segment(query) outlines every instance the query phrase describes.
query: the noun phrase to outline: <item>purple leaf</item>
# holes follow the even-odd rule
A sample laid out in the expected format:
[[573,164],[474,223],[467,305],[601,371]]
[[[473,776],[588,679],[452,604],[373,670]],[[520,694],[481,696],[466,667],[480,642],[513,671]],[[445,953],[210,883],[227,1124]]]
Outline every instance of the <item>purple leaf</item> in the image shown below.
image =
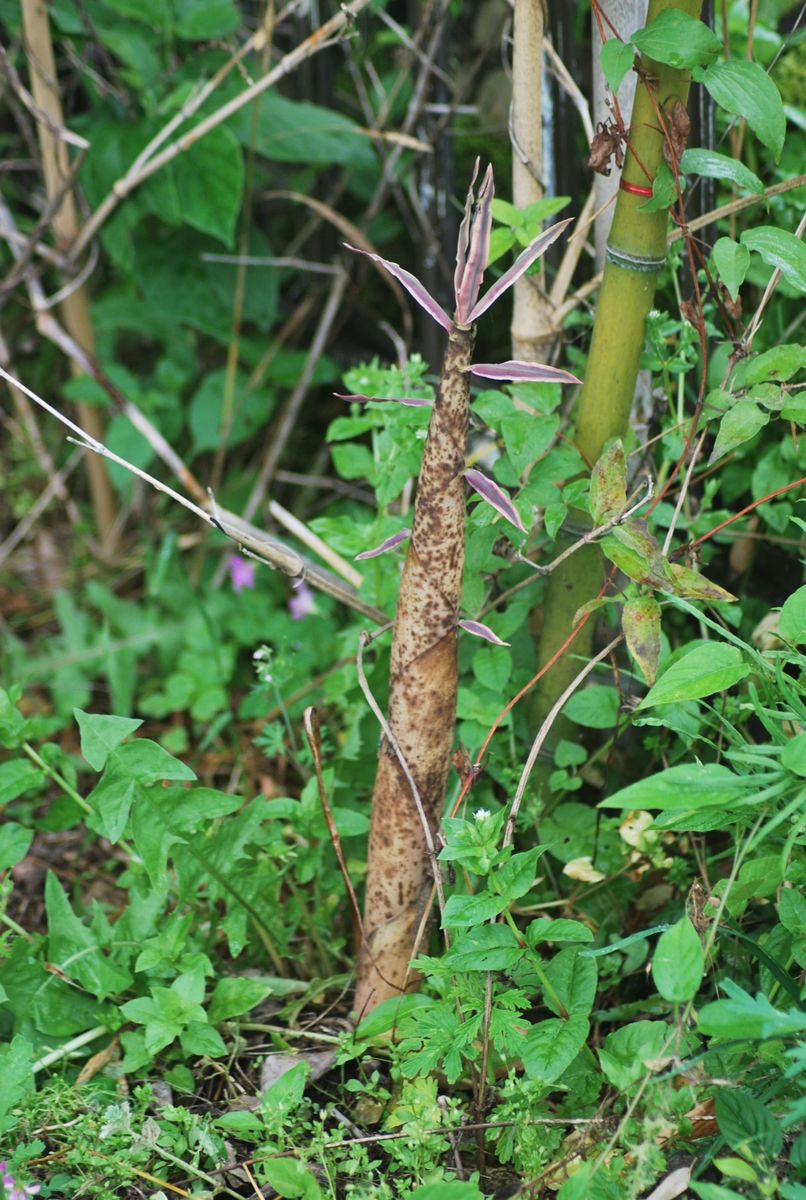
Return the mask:
[[501,646],[509,646],[509,643],[501,639],[487,626],[479,622],[471,620],[460,620],[458,624],[460,628],[474,636],[479,637],[494,645]]
[[363,254],[380,265],[399,281],[417,303],[439,324],[449,333],[453,327],[453,323],[447,314],[419,280],[411,273],[395,263],[384,259],[380,256],[353,246],[347,243],[343,243],[346,248],[354,252]]
[[377,557],[396,547],[410,537],[410,529],[404,529],[389,537],[378,546],[370,550],[359,553],[355,556],[356,560],[363,560]]
[[432,402],[426,399],[405,397],[376,397],[359,394],[345,394],[333,393],[336,398],[349,402],[361,403],[378,402],[382,403],[384,402],[397,403],[404,406],[416,408],[423,407],[432,407]]
[[474,375],[495,380],[544,382],[566,384],[581,384],[581,380],[568,371],[542,364],[516,360],[511,360],[498,364],[473,364],[467,369]]
[[554,225],[536,238],[519,256],[514,263],[488,291],[484,297],[475,305],[468,317],[468,322],[474,322],[497,300],[560,235],[573,219],[569,218]]
[[468,484],[488,503],[493,507],[507,520],[523,532],[527,532],[518,513],[507,494],[495,483],[480,471],[473,469],[465,470],[465,478]]
[[[476,209],[472,217],[469,234],[469,246],[462,267],[461,278],[455,280],[456,319],[460,324],[470,324],[470,314],[478,298],[489,253],[490,232],[492,219],[491,207],[494,194],[492,167],[488,165],[479,193]],[[459,268],[457,261],[457,277]]]
[[476,157],[472,177],[466,198],[463,218],[459,230],[457,244],[456,264],[454,278],[454,295],[458,296],[464,272],[470,237],[470,230],[474,199],[474,187],[480,165],[480,158]]

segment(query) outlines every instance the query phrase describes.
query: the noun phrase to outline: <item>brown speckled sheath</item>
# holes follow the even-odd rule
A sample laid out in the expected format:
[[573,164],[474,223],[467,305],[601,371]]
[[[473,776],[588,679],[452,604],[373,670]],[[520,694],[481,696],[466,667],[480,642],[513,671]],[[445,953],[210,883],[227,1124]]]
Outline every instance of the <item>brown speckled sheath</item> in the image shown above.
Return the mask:
[[[418,486],[411,539],[401,582],[391,654],[389,725],[414,778],[433,832],[440,818],[454,736],[457,681],[457,633],[463,576],[466,509],[466,490],[463,478],[469,397],[472,330],[454,327],[449,336],[438,395],[431,419]],[[355,1009],[357,1015],[402,990],[425,898],[432,882],[421,820],[396,755],[383,740],[373,795],[367,890],[364,919],[366,939],[359,964]]]

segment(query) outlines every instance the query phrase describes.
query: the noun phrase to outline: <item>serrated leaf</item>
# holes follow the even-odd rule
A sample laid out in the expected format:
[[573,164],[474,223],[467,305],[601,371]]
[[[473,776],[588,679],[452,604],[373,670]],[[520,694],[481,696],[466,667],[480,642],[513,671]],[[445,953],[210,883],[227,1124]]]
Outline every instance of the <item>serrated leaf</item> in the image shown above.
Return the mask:
[[487,891],[473,895],[466,896],[450,896],[446,902],[443,918],[442,928],[450,928],[478,925],[500,914],[509,903],[506,899]]
[[777,161],[783,146],[786,126],[786,119],[780,94],[774,82],[758,63],[737,59],[731,59],[713,64],[696,77],[706,88],[717,103],[730,114],[746,118],[750,126],[762,142],[772,150]]
[[744,281],[750,262],[750,253],[748,248],[728,237],[721,237],[716,242],[712,250],[714,264],[718,274],[727,289],[731,298],[735,303],[741,285]]
[[764,190],[764,184],[751,170],[738,160],[713,150],[696,147],[685,150],[680,160],[680,168],[683,173],[730,181],[738,187],[760,195]]
[[628,649],[639,667],[647,684],[651,687],[656,678],[660,652],[661,612],[660,606],[653,597],[641,596],[625,603],[622,613],[622,627]]
[[756,252],[770,265],[780,270],[789,283],[802,292],[806,292],[806,245],[790,232],[771,226],[759,226],[746,230],[741,236],[741,242],[751,250]]
[[515,966],[523,957],[524,951],[509,926],[501,924],[491,924],[469,929],[465,934],[457,935],[456,941],[450,952],[449,959],[451,968],[459,972],[467,972],[508,970]]
[[589,505],[591,514],[596,525],[602,524],[607,518],[623,512],[627,504],[627,483],[626,460],[621,440],[617,439],[606,448],[594,465],[591,474]]
[[721,642],[714,642],[695,647],[668,667],[637,707],[641,709],[655,705],[698,699],[727,690],[749,674],[751,668],[744,660],[738,648]]
[[[587,1017],[591,1011],[595,997],[598,974],[598,968],[595,960],[580,954],[578,947],[570,947],[562,950],[552,958],[544,968],[546,977],[551,985],[553,993],[544,988],[543,1000],[547,1007],[557,1015],[578,1013]],[[565,1010],[565,1014],[561,1011],[560,1006]]]
[[618,37],[610,37],[602,44],[600,52],[600,65],[605,79],[613,92],[617,92],[624,78],[632,67],[634,59],[634,52],[630,44],[622,42]]
[[770,415],[747,397],[737,401],[722,418],[709,460],[709,465],[752,438],[770,421]]
[[687,915],[660,936],[652,961],[652,972],[654,983],[663,999],[675,1004],[685,1003],[693,999],[699,988],[704,972],[704,957],[700,938]]
[[686,70],[712,62],[722,48],[721,41],[711,29],[701,21],[676,8],[666,8],[645,27],[632,35],[633,44],[644,54],[656,61],[664,63],[678,70]]

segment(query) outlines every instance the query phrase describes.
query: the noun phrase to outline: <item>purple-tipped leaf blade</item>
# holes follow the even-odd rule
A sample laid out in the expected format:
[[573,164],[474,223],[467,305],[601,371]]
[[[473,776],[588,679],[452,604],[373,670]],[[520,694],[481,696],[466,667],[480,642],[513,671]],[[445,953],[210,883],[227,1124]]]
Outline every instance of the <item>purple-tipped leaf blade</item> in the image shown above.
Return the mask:
[[394,403],[413,408],[429,407],[433,406],[431,401],[422,398],[402,397],[377,397],[360,394],[346,394],[334,393],[334,397],[347,402],[362,403]]
[[370,550],[359,553],[355,556],[356,560],[364,560],[377,557],[395,548],[410,537],[410,529],[404,529],[386,539],[378,546]]
[[439,324],[448,332],[453,328],[453,323],[447,314],[419,280],[410,272],[393,262],[384,259],[378,255],[353,246],[345,242],[345,247],[353,252],[360,253],[377,263],[400,282],[414,300]]
[[510,643],[502,640],[487,626],[479,622],[471,620],[460,620],[458,624],[460,628],[474,636],[481,638],[494,645],[501,646],[509,646]]
[[568,371],[546,365],[517,360],[510,360],[499,364],[472,364],[468,369],[472,374],[493,380],[519,382],[542,382],[566,384],[581,384],[581,380]]
[[480,158],[476,157],[473,173],[466,198],[463,218],[458,232],[456,263],[454,278],[454,295],[458,295],[465,266],[470,237],[470,228],[474,198],[474,188],[480,165]]
[[470,324],[470,315],[478,298],[489,253],[490,235],[492,216],[492,202],[494,194],[492,167],[488,166],[483,179],[479,194],[477,207],[471,223],[468,251],[455,295],[457,321],[462,324]]
[[517,281],[532,264],[554,242],[574,219],[569,218],[554,225],[536,238],[519,256],[515,262],[474,306],[468,317],[468,322],[474,322],[510,287]]
[[495,483],[480,471],[473,469],[465,470],[465,478],[468,484],[488,503],[508,521],[524,533],[527,532],[517,511],[508,495]]

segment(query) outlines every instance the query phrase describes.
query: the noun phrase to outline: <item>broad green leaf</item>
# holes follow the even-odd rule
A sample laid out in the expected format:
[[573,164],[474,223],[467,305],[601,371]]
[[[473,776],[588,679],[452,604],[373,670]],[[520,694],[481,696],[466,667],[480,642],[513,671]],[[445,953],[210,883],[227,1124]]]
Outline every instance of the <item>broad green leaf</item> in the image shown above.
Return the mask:
[[249,1011],[269,996],[274,994],[274,985],[272,980],[266,978],[225,976],[218,980],[208,1007],[209,1021],[214,1024],[243,1014]]
[[779,918],[784,928],[797,937],[801,937],[806,934],[806,897],[794,888],[785,888],[781,891],[778,906]]
[[188,766],[170,754],[159,744],[149,739],[141,738],[122,746],[114,752],[113,763],[121,767],[132,780],[147,786],[164,780],[182,782],[196,780],[195,772]]
[[655,985],[663,999],[675,1004],[684,1003],[694,998],[701,983],[704,971],[704,957],[700,939],[690,919],[686,916],[660,936],[652,961],[652,973]]
[[354,122],[331,107],[326,107],[286,98],[272,89],[236,114],[229,124],[242,146],[248,147],[252,140],[252,111],[255,105],[259,105],[259,122],[256,143],[257,152],[270,160],[325,167],[337,165],[373,168],[375,156],[370,139]]
[[319,1183],[303,1162],[297,1158],[266,1158],[262,1163],[261,1169],[269,1184],[279,1196],[293,1200],[321,1200],[322,1193]]
[[799,776],[806,776],[806,732],[802,732],[791,738],[786,744],[783,749],[781,761],[783,766]]
[[449,953],[448,960],[452,968],[458,972],[489,971],[509,970],[523,958],[524,951],[509,926],[501,924],[479,926],[458,936]]
[[736,600],[735,596],[718,585],[707,579],[697,571],[676,563],[670,563],[668,567],[672,585],[670,590],[675,594],[684,598],[698,599],[717,602],[732,602]]
[[232,245],[237,216],[240,209],[245,173],[241,148],[230,129],[220,127],[208,133],[177,158],[172,165],[176,189],[184,221],[202,232],[217,238],[227,246]]
[[622,627],[628,649],[638,665],[648,685],[652,686],[656,678],[660,652],[661,614],[660,606],[653,597],[640,596],[625,603],[622,613]]
[[533,462],[540,457],[549,449],[558,429],[559,419],[556,415],[534,415],[522,412],[512,412],[501,420],[501,432],[507,453],[519,475]]
[[621,440],[614,440],[604,451],[594,465],[591,474],[589,506],[595,524],[600,525],[608,518],[625,511],[627,503],[627,483],[626,460]]
[[691,1181],[689,1185],[694,1194],[701,1200],[743,1200],[743,1198],[739,1193],[732,1190],[719,1184],[697,1181]]
[[791,594],[784,603],[779,616],[778,629],[782,638],[795,644],[806,643],[806,584]]
[[[607,1081],[620,1090],[625,1090],[639,1081],[648,1071],[647,1065],[660,1057],[667,1039],[673,1045],[670,1029],[665,1022],[646,1020],[641,1020],[623,1026],[607,1036],[599,1053],[600,1064]],[[673,1053],[670,1048],[666,1053]]]
[[131,808],[137,794],[137,784],[119,763],[114,763],[106,769],[102,778],[86,799],[96,815],[87,819],[89,827],[99,832],[114,844],[120,839],[126,826]]
[[[680,161],[680,167],[683,172],[732,182],[738,187],[756,194],[763,194],[764,186],[761,180],[747,167],[741,162],[729,156],[705,148],[691,148],[684,151]],[[719,240],[730,242],[729,238]]]
[[0,871],[5,871],[18,864],[26,855],[33,840],[33,831],[13,821],[4,820],[0,828]]
[[624,78],[631,69],[634,59],[634,52],[630,44],[625,43],[616,37],[610,37],[602,44],[600,52],[600,65],[606,81],[613,92],[617,92]]
[[539,1079],[546,1083],[552,1083],[562,1076],[585,1044],[589,1030],[589,1020],[581,1013],[572,1013],[567,1020],[553,1018],[540,1022],[529,1030],[523,1046],[522,1059],[525,1073],[528,1078]]
[[644,202],[639,208],[639,212],[646,213],[659,212],[674,205],[677,195],[677,182],[675,176],[664,160],[658,166],[652,185],[652,197]]
[[435,1002],[419,992],[399,997],[395,996],[381,1003],[361,1020],[355,1031],[356,1038],[374,1040],[392,1029],[408,1014],[416,1008],[430,1007]]
[[212,1058],[221,1057],[227,1053],[227,1048],[219,1033],[207,1022],[191,1021],[179,1035],[179,1041],[185,1053],[189,1055],[201,1055]]
[[526,927],[526,941],[533,948],[543,942],[554,942],[587,943],[593,941],[593,932],[582,922],[566,918],[537,918]]
[[637,708],[646,708],[654,705],[673,703],[705,697],[729,689],[750,672],[750,665],[745,663],[738,648],[723,642],[715,642],[697,646],[667,668]]
[[446,902],[442,925],[443,928],[461,927],[481,924],[502,912],[509,905],[507,898],[484,891],[475,895],[465,896],[450,896]]
[[783,1141],[783,1131],[780,1124],[766,1107],[746,1088],[719,1088],[716,1099],[715,1113],[719,1130],[731,1148],[751,1159],[760,1154],[773,1161],[780,1151]]
[[769,413],[762,411],[752,400],[745,398],[737,401],[722,418],[709,460],[709,464],[717,461],[732,450],[753,438],[770,420]]
[[545,849],[544,845],[516,854],[496,870],[494,883],[507,905],[526,894],[533,886],[535,879],[536,864]]
[[780,94],[773,81],[759,64],[738,58],[712,64],[703,72],[694,75],[704,85],[716,102],[730,114],[746,118],[750,126],[762,142],[773,151],[776,161],[780,155],[785,135],[786,119]]
[[806,349],[803,345],[790,343],[776,346],[765,352],[744,361],[744,384],[749,387],[762,382],[771,381],[778,383],[785,382],[800,370],[806,368]]
[[599,544],[607,557],[631,579],[657,587],[668,587],[668,564],[655,537],[650,533],[646,521],[630,519],[615,527],[613,531],[600,539]]
[[669,768],[620,790],[600,803],[598,807],[635,810],[643,809],[661,811],[717,806],[724,808],[758,786],[753,779],[739,776],[721,764],[699,764],[695,762]]
[[104,955],[91,931],[74,913],[61,884],[52,872],[48,872],[45,887],[45,900],[48,922],[48,960],[69,978],[75,981],[100,1000],[125,992],[132,982],[132,977],[128,970],[117,966]]
[[719,53],[722,47],[720,40],[712,30],[702,22],[675,8],[666,8],[650,24],[632,35],[633,44],[643,53],[656,61],[661,62],[680,70],[685,70],[710,63]]
[[575,693],[565,705],[564,714],[579,725],[589,728],[602,729],[611,728],[617,724],[619,713],[619,695],[616,688],[604,685],[592,685]]
[[780,270],[787,281],[800,292],[806,292],[806,245],[793,234],[772,226],[759,226],[746,230],[741,236],[741,242],[751,250],[756,252],[770,265]]
[[44,778],[37,767],[27,759],[17,758],[0,764],[0,806],[4,806],[35,787],[42,782]]
[[240,17],[236,6],[232,0],[174,0],[174,27],[179,37],[191,41],[203,41],[227,37],[235,32],[240,24]]
[[80,729],[81,752],[84,758],[95,771],[102,771],[111,752],[124,742],[126,738],[143,724],[142,720],[116,716],[87,713],[78,708],[74,708],[73,712]]
[[16,1035],[10,1040],[0,1046],[0,1076],[3,1082],[0,1091],[0,1136],[11,1130],[16,1123],[16,1118],[9,1115],[11,1109],[16,1108],[29,1092],[34,1091],[34,1077],[32,1068],[33,1046],[24,1036]]
[[410,1200],[484,1200],[476,1182],[468,1182],[452,1179],[421,1186],[414,1189],[410,1194]]
[[735,302],[738,296],[739,289],[744,281],[750,264],[750,253],[747,247],[728,237],[720,237],[713,247],[713,260],[719,277],[726,287],[731,299]]
[[262,1110],[273,1117],[285,1116],[294,1110],[302,1101],[307,1081],[311,1071],[310,1063],[303,1060],[284,1073],[263,1093],[261,1104]]
[[730,980],[724,980],[721,986],[728,998],[716,1001],[698,1010],[697,1018],[700,1031],[708,1035],[722,1038],[758,1040],[786,1037],[806,1030],[806,1013],[793,1009],[783,1011],[775,1008],[764,994],[758,994],[755,998]]
[[569,947],[556,954],[544,968],[545,974],[553,989],[553,993],[544,987],[543,1001],[551,1011],[560,1016],[576,1013],[588,1016],[591,1011],[595,997],[598,971],[596,962],[592,958],[581,956],[577,947]]

